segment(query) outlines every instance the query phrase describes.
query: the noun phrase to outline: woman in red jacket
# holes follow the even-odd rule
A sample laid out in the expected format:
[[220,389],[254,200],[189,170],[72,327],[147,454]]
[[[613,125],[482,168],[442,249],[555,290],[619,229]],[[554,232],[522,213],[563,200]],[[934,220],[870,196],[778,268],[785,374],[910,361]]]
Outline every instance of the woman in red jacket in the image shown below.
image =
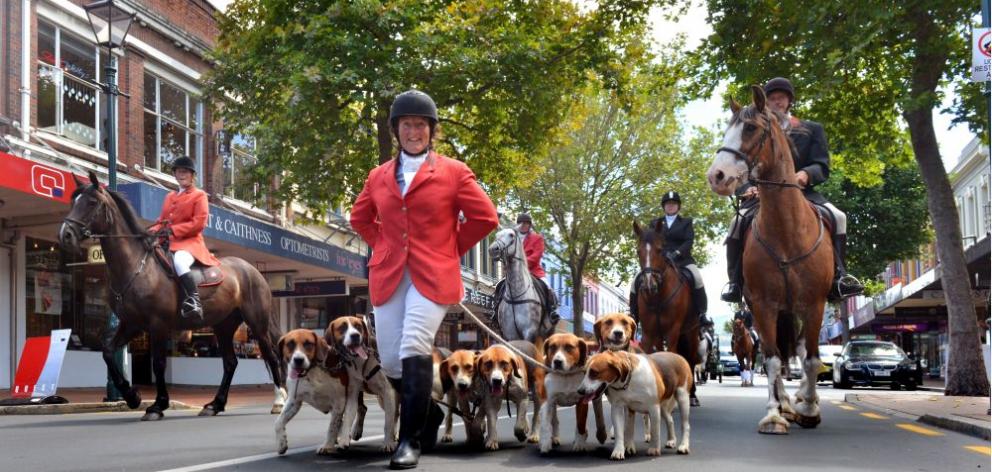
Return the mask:
[[184,293],[184,297],[180,312],[182,317],[203,317],[202,305],[200,301],[195,280],[190,272],[192,265],[196,262],[208,266],[221,265],[206,247],[202,234],[209,216],[209,205],[206,193],[195,186],[195,166],[193,160],[185,156],[176,159],[172,164],[174,175],[180,187],[178,191],[169,193],[166,197],[160,217],[150,229],[151,234],[163,232],[162,236],[168,235],[169,249],[173,254],[174,267]]
[[459,258],[498,226],[497,210],[477,182],[474,174],[465,164],[433,152],[431,146],[438,122],[436,105],[426,93],[409,91],[396,96],[390,111],[390,125],[401,146],[398,157],[372,170],[352,209],[351,224],[373,250],[369,265],[369,292],[375,315],[376,336],[383,370],[401,396],[400,443],[391,460],[391,469],[416,468],[422,448],[429,449],[434,446],[443,413],[430,397],[433,383],[432,350],[435,336],[449,305],[460,302],[464,295]]

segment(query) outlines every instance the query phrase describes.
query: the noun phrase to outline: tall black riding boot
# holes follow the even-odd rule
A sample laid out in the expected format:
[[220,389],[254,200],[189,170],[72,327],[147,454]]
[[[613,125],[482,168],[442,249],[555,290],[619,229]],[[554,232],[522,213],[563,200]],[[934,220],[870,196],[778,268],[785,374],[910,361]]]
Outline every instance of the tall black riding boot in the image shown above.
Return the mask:
[[740,239],[728,238],[726,245],[727,247],[726,254],[728,266],[728,274],[729,282],[726,289],[721,295],[722,300],[729,303],[741,303],[742,299],[742,268],[743,244]]
[[203,315],[202,305],[199,296],[196,283],[191,272],[179,277],[180,283],[184,293],[184,299],[181,306],[181,317],[188,318],[196,317],[202,319]]
[[635,320],[635,323],[639,323],[639,317],[638,308],[639,310],[638,301],[638,296],[635,291],[631,291],[629,295],[629,309],[631,317]]
[[705,287],[693,288],[693,299],[700,321],[700,326],[704,327],[709,325],[712,323],[707,316],[708,302],[707,296],[705,291]]
[[842,235],[833,235],[832,242],[833,240],[835,271],[834,278],[828,298],[830,302],[837,302],[852,296],[859,295],[864,292],[864,287],[858,279],[846,273],[845,261],[846,255],[846,241],[847,237],[845,233]]
[[443,411],[431,400],[431,392],[433,384],[433,364],[431,356],[413,356],[402,360],[403,367],[401,385],[399,444],[390,461],[390,469],[409,469],[417,466],[422,449],[431,449],[436,443],[438,428],[444,417]]

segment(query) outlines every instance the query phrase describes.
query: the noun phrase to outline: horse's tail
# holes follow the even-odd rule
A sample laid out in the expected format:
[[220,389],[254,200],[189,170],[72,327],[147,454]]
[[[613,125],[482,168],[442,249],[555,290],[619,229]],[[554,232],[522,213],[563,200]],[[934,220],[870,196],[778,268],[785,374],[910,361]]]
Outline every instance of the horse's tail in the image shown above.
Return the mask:
[[787,366],[789,360],[796,354],[796,347],[798,327],[799,324],[796,315],[792,313],[780,312],[777,318],[776,342],[779,352],[779,356]]

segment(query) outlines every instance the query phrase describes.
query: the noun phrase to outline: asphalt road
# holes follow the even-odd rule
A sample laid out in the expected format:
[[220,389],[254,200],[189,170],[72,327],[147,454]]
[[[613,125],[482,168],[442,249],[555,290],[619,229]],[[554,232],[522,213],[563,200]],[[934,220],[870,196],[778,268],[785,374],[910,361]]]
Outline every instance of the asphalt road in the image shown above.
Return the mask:
[[[422,457],[422,470],[466,472],[466,468],[488,471],[541,468],[615,470],[632,466],[672,471],[729,470],[737,471],[802,470],[830,471],[834,470],[925,471],[987,470],[990,456],[967,447],[988,447],[988,443],[960,434],[942,430],[843,404],[843,391],[820,387],[823,422],[818,428],[806,431],[793,425],[788,436],[766,436],[755,433],[758,420],[763,416],[766,391],[759,376],[753,388],[739,388],[736,378],[725,378],[723,384],[710,383],[698,389],[703,406],[691,409],[692,455],[682,457],[667,449],[660,458],[645,456],[646,444],[638,442],[638,454],[624,462],[609,461],[611,441],[589,453],[573,453],[568,450],[574,433],[574,417],[569,407],[560,411],[562,447],[544,458],[535,446],[518,443],[512,436],[512,420],[500,419],[501,450],[493,453],[465,448],[463,429],[456,422],[454,444],[441,445],[436,453]],[[327,426],[327,417],[306,406],[288,426],[290,450],[282,457],[275,455],[274,418],[266,405],[234,409],[214,418],[196,418],[196,411],[169,411],[165,420],[155,423],[139,422],[140,413],[89,414],[54,416],[0,416],[0,456],[3,470],[62,471],[113,470],[341,470],[384,470],[389,458],[380,451],[383,418],[377,406],[370,406],[363,439],[343,456],[318,456],[313,452],[322,442]]]

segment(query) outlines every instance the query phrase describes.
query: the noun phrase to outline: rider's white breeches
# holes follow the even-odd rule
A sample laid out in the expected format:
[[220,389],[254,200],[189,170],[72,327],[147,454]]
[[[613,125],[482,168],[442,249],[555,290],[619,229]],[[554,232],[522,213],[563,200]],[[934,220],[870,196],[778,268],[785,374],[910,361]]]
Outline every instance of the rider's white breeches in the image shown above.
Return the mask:
[[[847,215],[831,203],[827,202],[823,206],[831,212],[836,225],[834,234],[841,235],[846,235]],[[740,229],[739,227],[741,219],[744,216],[753,212],[753,208],[746,210],[741,210],[741,218],[735,217],[732,218],[730,226],[730,237],[734,239],[740,239]]]
[[387,377],[400,378],[402,374],[402,359],[420,355],[431,355],[436,334],[445,316],[448,306],[435,303],[422,295],[413,284],[408,271],[404,271],[403,276],[395,292],[385,304],[373,307],[375,318],[375,329],[382,369]]
[[700,272],[696,264],[689,264],[684,267],[691,272],[694,282],[694,288],[698,289],[703,287],[703,280]]
[[177,276],[182,276],[190,272],[191,268],[195,261],[194,257],[190,252],[183,250],[178,250],[173,253],[173,260]]

